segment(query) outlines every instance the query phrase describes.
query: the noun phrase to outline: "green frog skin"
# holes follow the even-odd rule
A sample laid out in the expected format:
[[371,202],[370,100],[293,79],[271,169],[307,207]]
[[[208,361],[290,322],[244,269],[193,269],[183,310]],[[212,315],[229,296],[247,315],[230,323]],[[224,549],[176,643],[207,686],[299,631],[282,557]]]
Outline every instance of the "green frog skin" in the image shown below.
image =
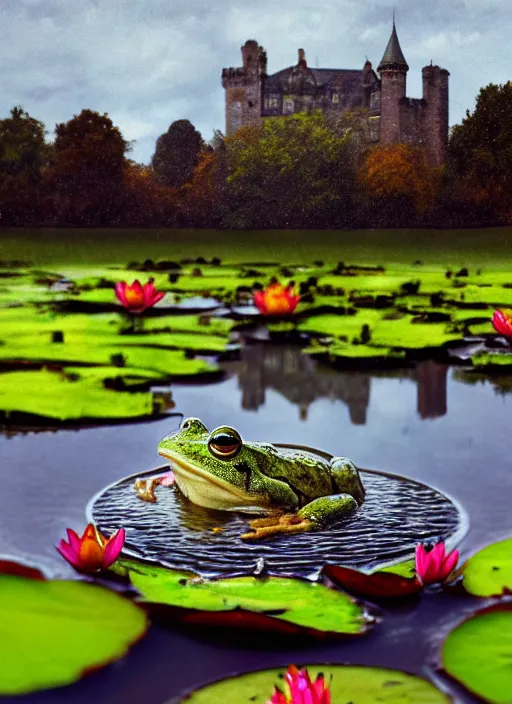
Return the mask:
[[[351,513],[363,502],[365,493],[357,468],[348,458],[335,457],[328,461],[299,450],[283,450],[269,443],[244,441],[234,428],[223,426],[210,432],[197,417],[183,420],[179,431],[164,438],[158,446],[158,453],[170,462],[179,489],[192,503],[212,509],[264,514],[270,517],[250,522],[253,531],[241,537],[248,539],[260,538],[279,533],[299,532],[316,527],[324,527]],[[156,500],[147,496],[139,492],[146,500]]]

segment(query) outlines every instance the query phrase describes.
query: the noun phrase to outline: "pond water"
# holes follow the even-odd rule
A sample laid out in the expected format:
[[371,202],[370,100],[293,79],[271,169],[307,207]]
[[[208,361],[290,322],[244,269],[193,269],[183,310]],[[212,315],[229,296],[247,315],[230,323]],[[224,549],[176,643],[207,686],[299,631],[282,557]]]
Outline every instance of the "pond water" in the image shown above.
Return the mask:
[[[311,446],[350,458],[361,467],[387,471],[429,483],[461,504],[470,517],[470,531],[463,544],[473,549],[511,533],[512,474],[508,458],[512,396],[498,393],[490,380],[470,386],[458,380],[455,370],[426,361],[413,370],[385,373],[335,372],[314,362],[292,347],[257,344],[245,347],[240,360],[225,363],[226,379],[207,385],[173,385],[176,410],[186,416],[199,416],[210,428],[225,423],[235,426],[245,438]],[[111,702],[159,704],[177,696],[180,691],[235,672],[296,662],[346,662],[398,667],[423,675],[447,631],[478,604],[473,600],[443,594],[424,597],[419,604],[384,609],[383,620],[369,637],[286,652],[219,644],[153,627],[146,639],[136,646],[123,662],[94,674],[72,688],[13,699],[17,702]],[[179,417],[144,423],[40,433],[3,432],[0,436],[0,465],[3,483],[0,495],[0,541],[2,552],[38,562],[62,577],[70,573],[53,548],[68,526],[83,527],[85,505],[102,487],[123,477],[162,464],[155,451],[160,438],[178,427]],[[463,694],[459,701],[475,701]]]

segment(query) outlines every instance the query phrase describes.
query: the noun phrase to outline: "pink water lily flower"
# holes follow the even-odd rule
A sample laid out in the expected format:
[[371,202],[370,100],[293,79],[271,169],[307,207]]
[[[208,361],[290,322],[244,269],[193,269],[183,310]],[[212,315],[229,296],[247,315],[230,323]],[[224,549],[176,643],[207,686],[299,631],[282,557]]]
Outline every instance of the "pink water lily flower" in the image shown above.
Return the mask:
[[62,539],[56,549],[67,562],[71,564],[78,572],[91,573],[106,569],[117,560],[121,552],[125,538],[125,531],[121,528],[108,539],[90,522],[80,538],[74,530],[67,529],[68,542]]
[[416,547],[416,574],[419,581],[425,586],[431,584],[438,582],[444,582],[451,574],[454,570],[459,559],[459,550],[453,550],[447,554],[444,542],[440,542],[428,551],[421,543]]
[[164,292],[158,292],[155,287],[153,279],[149,279],[147,283],[143,285],[136,279],[131,285],[124,281],[117,283],[115,287],[115,293],[118,299],[127,310],[132,313],[141,313],[145,310],[153,306],[165,296]]
[[273,282],[263,290],[255,291],[253,295],[254,304],[263,315],[285,315],[293,313],[300,300],[300,296],[295,293],[294,285],[292,284],[285,286],[277,282]]
[[492,319],[492,324],[496,331],[500,334],[508,337],[512,337],[512,311],[507,310],[507,311],[497,309],[494,312]]
[[319,674],[313,683],[306,668],[301,670],[290,664],[285,676],[285,680],[289,693],[289,697],[276,687],[273,695],[267,704],[331,704],[331,696],[329,687],[326,684],[323,675]]

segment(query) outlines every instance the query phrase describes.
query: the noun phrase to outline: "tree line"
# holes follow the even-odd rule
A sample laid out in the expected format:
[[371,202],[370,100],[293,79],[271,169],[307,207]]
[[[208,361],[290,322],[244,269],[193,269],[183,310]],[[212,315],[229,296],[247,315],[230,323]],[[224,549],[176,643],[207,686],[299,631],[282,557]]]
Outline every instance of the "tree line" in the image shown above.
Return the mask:
[[158,138],[150,165],[138,164],[129,158],[130,146],[108,115],[86,109],[65,123],[56,125],[54,142],[48,142],[44,124],[18,106],[12,109],[9,117],[0,120],[0,226],[65,227],[148,227],[293,228],[395,227],[406,226],[463,227],[512,224],[512,82],[501,85],[490,84],[480,90],[473,113],[468,110],[462,122],[451,129],[446,164],[436,168],[430,166],[422,148],[404,144],[384,146],[370,143],[367,116],[363,108],[333,118],[320,112],[265,119],[260,126],[246,126],[226,138],[219,132],[207,143],[188,120],[177,120]]

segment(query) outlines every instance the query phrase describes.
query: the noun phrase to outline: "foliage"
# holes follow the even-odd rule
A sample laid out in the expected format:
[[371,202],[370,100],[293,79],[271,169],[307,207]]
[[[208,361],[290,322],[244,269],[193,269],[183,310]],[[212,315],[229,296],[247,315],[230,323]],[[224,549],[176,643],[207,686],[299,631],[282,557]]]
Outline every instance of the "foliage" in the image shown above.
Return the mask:
[[227,195],[230,212],[227,224],[233,227],[260,227],[269,228],[341,226],[352,222],[354,199],[354,176],[351,161],[351,133],[340,136],[329,127],[325,117],[319,112],[312,114],[301,113],[287,117],[269,118],[259,127],[244,127],[225,139],[228,172]]
[[224,206],[225,190],[225,158],[223,146],[216,150],[206,150],[201,153],[190,182],[185,185],[182,191],[181,213],[187,224],[200,227],[220,225]]
[[488,545],[470,558],[464,567],[463,574],[463,585],[465,590],[473,595],[481,597],[498,596],[504,593],[507,594],[512,593],[512,539],[505,540]]
[[279,621],[283,621],[296,627],[321,633],[355,635],[364,633],[368,627],[363,608],[357,604],[346,594],[308,581],[281,577],[239,577],[211,580],[197,580],[193,575],[139,562],[120,560],[114,569],[128,572],[131,582],[141,594],[143,601],[208,612],[228,612],[241,610],[268,615],[277,620],[275,630],[280,631]]
[[199,161],[200,155],[205,146],[200,134],[188,120],[177,120],[171,124],[166,133],[162,134],[157,140],[155,152],[152,158],[151,164],[157,183],[173,188],[178,188],[192,179],[195,168]]
[[177,201],[176,190],[159,184],[155,181],[153,173],[150,168],[128,160],[125,165],[123,175],[122,206],[116,220],[117,224],[127,225],[136,227],[151,226],[173,227],[176,223]]
[[512,669],[510,665],[510,655],[512,651],[512,605],[504,603],[484,610],[460,624],[450,632],[442,648],[442,663],[447,673],[456,679],[470,691],[491,704],[510,704],[512,688]]
[[130,147],[122,136],[119,128],[115,127],[107,114],[102,114],[86,109],[66,123],[57,124],[53,160],[47,175],[47,182],[53,198],[54,216],[59,223],[79,224],[86,226],[97,226],[115,222],[120,207],[126,153]]
[[466,115],[461,124],[454,127],[451,133],[449,145],[449,161],[460,190],[465,194],[468,200],[489,211],[500,221],[510,225],[512,218],[512,82],[499,85],[491,83],[479,91],[474,112],[467,110]]
[[43,170],[50,152],[50,147],[45,141],[45,126],[18,106],[11,109],[10,117],[0,120],[0,203],[1,221],[3,225],[28,225],[37,223],[41,215],[41,181]]
[[0,574],[0,654],[2,661],[0,672],[0,695],[16,695],[44,689],[67,685],[80,679],[85,672],[101,667],[124,656],[131,645],[145,634],[148,618],[139,607],[115,593],[102,587],[75,581],[47,581],[39,579],[29,579],[11,574]]
[[[333,704],[373,704],[378,701],[384,704],[394,704],[398,702],[405,704],[449,704],[450,698],[424,679],[396,670],[374,667],[339,665],[306,665],[312,679],[323,673],[330,687]],[[241,675],[226,679],[197,690],[182,700],[188,704],[212,704],[216,702],[224,704],[245,704],[268,701],[275,685],[283,687],[283,669],[272,669]]]
[[438,168],[431,167],[428,163],[425,150],[405,144],[374,146],[369,152],[358,173],[359,184],[366,190],[366,195],[370,208],[370,217],[373,224],[385,223],[399,225],[408,224],[431,209],[433,205],[438,191],[440,172]]

